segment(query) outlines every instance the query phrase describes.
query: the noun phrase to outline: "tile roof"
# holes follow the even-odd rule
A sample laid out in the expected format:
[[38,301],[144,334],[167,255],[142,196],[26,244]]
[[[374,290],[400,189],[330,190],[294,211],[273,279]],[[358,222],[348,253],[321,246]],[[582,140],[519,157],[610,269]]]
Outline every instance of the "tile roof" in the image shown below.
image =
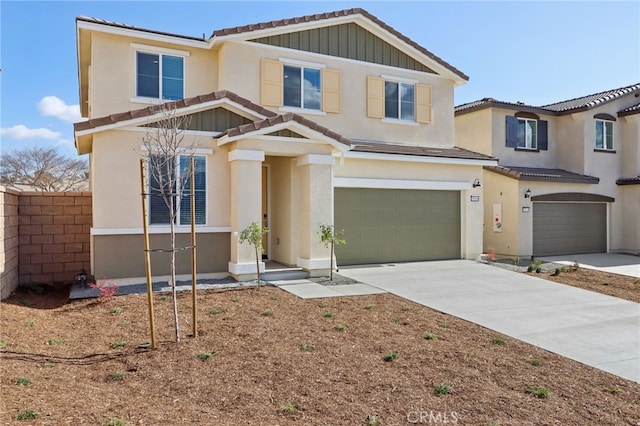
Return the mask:
[[640,176],[635,176],[637,177],[627,178],[621,178],[617,180],[616,179],[616,184],[619,185],[640,185]]
[[288,112],[284,114],[272,116],[265,119],[246,124],[233,128],[228,129],[215,137],[220,138],[224,136],[232,137],[244,135],[256,131],[269,128],[286,122],[294,121],[335,140],[349,147],[352,143],[351,140],[298,114]]
[[315,22],[340,17],[355,15],[361,15],[366,18],[425,55],[459,76],[463,79],[468,81],[469,77],[461,71],[426,49],[417,43],[362,8],[352,8],[343,10],[325,13],[309,15],[291,18],[223,29],[214,31],[211,38],[239,34],[260,30],[277,28],[302,23]]
[[636,103],[638,104],[633,105],[618,112],[618,116],[620,117],[640,113],[640,103]]
[[616,89],[606,91],[573,99],[542,106],[541,108],[552,110],[560,113],[565,112],[579,110],[587,110],[607,103],[629,93],[640,92],[640,83]]
[[179,109],[225,98],[259,114],[264,116],[271,117],[276,116],[277,114],[234,93],[226,90],[221,90],[207,94],[166,103],[162,105],[154,105],[139,109],[110,115],[92,119],[74,124],[74,132],[92,129],[99,127],[118,123],[134,119],[151,116],[161,111],[163,105],[171,109]]
[[[456,115],[474,111],[490,107],[495,107],[522,111],[526,111],[552,115],[564,115],[591,109],[605,104],[628,94],[635,93],[640,94],[640,82],[633,85],[606,91],[569,100],[541,106],[528,105],[522,102],[510,102],[497,100],[493,98],[487,98],[459,105],[455,107],[455,111]],[[640,106],[636,105],[619,112],[619,115],[629,115],[640,111]],[[631,111],[630,108],[636,108]]]
[[206,42],[207,41],[204,37],[197,37],[182,35],[177,34],[142,28],[123,23],[118,23],[116,22],[98,18],[83,16],[76,17],[76,22],[80,21],[92,23],[114,27],[138,31],[147,33],[179,38],[196,41]]
[[415,156],[436,157],[462,159],[481,160],[497,160],[496,158],[468,150],[456,147],[446,148],[390,143],[367,141],[359,141],[352,141],[352,148],[351,152],[376,153],[383,154],[410,155]]
[[485,166],[484,169],[522,181],[538,181],[553,182],[574,183],[595,184],[599,182],[599,178],[591,176],[579,174],[560,169],[539,168],[531,167],[499,166]]

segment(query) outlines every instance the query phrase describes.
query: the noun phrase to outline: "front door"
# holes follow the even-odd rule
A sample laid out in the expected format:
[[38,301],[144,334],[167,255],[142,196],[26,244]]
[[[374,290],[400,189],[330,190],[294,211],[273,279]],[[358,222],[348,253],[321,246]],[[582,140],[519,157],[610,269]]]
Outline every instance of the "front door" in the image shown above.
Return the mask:
[[[268,228],[268,169],[265,165],[262,168],[262,228]],[[268,259],[268,234],[263,234],[262,241],[262,259]]]

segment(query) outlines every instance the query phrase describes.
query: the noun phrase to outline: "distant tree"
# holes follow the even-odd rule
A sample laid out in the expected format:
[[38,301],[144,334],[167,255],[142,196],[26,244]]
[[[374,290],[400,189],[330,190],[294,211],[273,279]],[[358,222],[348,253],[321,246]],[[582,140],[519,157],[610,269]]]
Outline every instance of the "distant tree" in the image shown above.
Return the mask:
[[88,183],[88,162],[84,159],[68,157],[63,155],[54,147],[41,147],[31,146],[3,153],[0,159],[0,184],[9,187],[29,186],[38,191],[72,191],[79,190]]

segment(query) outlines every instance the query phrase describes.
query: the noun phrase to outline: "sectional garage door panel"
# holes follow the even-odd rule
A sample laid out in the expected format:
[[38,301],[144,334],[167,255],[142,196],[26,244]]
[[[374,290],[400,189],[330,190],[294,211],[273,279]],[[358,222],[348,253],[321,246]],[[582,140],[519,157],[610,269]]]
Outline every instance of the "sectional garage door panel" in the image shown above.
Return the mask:
[[533,250],[535,256],[572,254],[606,252],[607,247],[606,222],[606,203],[541,203],[533,204]]
[[337,229],[344,229],[347,244],[336,247],[336,256],[340,265],[460,258],[460,193],[456,191],[435,191],[349,188],[335,188],[335,225]]

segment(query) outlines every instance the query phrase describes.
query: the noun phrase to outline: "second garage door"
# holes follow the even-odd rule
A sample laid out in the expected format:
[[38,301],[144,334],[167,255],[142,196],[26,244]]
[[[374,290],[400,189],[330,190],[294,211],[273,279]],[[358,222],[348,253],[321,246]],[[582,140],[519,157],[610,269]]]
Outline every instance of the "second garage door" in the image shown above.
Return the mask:
[[460,191],[444,191],[344,188],[335,188],[335,229],[344,229],[347,244],[336,248],[337,262],[342,265],[460,258],[461,237],[460,232]]
[[533,250],[535,256],[572,254],[606,252],[607,246],[606,221],[606,203],[546,203],[536,202],[533,206]]

